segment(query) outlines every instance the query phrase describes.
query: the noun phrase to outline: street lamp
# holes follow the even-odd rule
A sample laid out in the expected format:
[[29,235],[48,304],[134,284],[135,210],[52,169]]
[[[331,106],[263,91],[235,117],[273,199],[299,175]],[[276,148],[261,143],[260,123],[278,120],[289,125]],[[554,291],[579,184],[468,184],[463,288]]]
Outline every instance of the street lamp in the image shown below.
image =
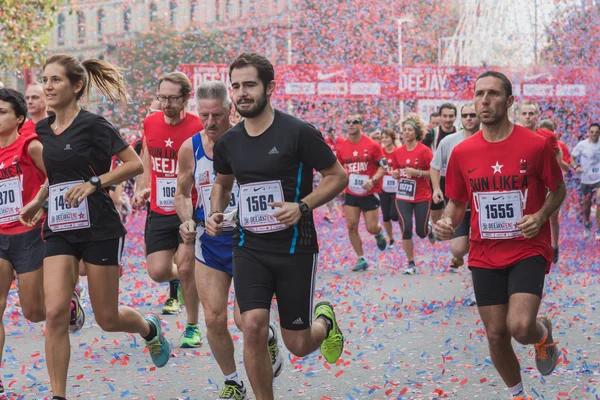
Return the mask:
[[[398,65],[399,79],[400,77],[400,71],[403,66],[403,57],[402,34],[402,24],[405,22],[412,22],[413,18],[410,16],[404,16],[396,19],[398,27]],[[399,101],[400,115],[400,119],[403,120],[404,118],[404,99]]]

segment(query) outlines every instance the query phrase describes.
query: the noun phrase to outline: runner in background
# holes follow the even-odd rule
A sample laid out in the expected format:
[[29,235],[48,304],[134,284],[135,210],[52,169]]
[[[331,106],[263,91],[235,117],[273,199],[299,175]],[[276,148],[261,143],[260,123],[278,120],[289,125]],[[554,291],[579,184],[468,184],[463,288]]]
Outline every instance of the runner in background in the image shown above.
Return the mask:
[[380,193],[381,207],[383,221],[383,225],[389,239],[388,249],[393,249],[395,244],[393,232],[393,226],[391,221],[398,222],[399,218],[395,202],[396,193],[398,186],[398,180],[392,176],[392,172],[397,169],[393,154],[396,149],[396,134],[392,129],[386,128],[381,131],[381,138],[383,154],[387,162],[386,172],[382,179],[382,192]]
[[29,85],[25,93],[25,99],[27,103],[27,112],[29,113],[30,117],[19,130],[20,134],[25,136],[35,134],[35,125],[41,120],[48,117],[46,97],[43,91],[43,85],[37,81]]

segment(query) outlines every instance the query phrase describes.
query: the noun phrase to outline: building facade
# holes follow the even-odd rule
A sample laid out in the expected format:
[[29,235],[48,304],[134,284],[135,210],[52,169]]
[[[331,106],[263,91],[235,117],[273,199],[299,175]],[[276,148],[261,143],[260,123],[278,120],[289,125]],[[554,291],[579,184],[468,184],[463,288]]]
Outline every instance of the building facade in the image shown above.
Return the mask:
[[148,33],[157,23],[180,32],[185,32],[191,29],[200,29],[205,32],[254,26],[264,23],[274,23],[273,18],[282,19],[286,11],[291,6],[292,0],[265,0],[261,1],[249,0],[99,0],[93,1],[81,0],[61,7],[56,17],[58,21],[52,31],[49,46],[49,53],[65,52],[82,59],[92,57],[103,59],[109,46],[116,46],[140,33]]

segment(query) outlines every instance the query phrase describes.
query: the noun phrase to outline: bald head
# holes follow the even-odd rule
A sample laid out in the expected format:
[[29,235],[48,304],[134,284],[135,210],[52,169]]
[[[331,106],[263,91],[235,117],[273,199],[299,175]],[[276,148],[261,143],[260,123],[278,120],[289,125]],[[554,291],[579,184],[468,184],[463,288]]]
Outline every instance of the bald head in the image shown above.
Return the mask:
[[47,106],[45,94],[43,90],[43,84],[36,82],[32,83],[34,84],[29,85],[25,93],[25,98],[27,105],[28,111],[34,123],[37,123],[38,121],[47,117]]

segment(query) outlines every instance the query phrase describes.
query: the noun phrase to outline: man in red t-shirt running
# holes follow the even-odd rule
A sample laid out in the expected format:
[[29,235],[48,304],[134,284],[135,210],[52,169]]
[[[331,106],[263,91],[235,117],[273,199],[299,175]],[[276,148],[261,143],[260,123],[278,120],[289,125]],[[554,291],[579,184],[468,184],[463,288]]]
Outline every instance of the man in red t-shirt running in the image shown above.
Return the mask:
[[43,91],[43,85],[37,81],[29,85],[25,93],[25,99],[27,103],[27,110],[30,117],[19,130],[19,134],[26,136],[35,134],[35,126],[39,121],[48,117],[46,97]]
[[349,175],[349,183],[345,191],[345,198],[344,211],[351,243],[358,257],[358,262],[352,271],[362,271],[368,269],[368,264],[364,257],[361,239],[358,230],[358,225],[361,213],[364,215],[367,231],[375,237],[378,248],[382,251],[386,249],[387,243],[378,220],[380,203],[379,194],[382,190],[380,181],[386,171],[387,163],[380,145],[375,141],[362,133],[363,121],[361,114],[353,113],[348,116],[346,123],[348,130],[348,139],[337,144],[337,158]]
[[501,73],[489,71],[479,76],[475,83],[474,104],[483,129],[456,147],[449,161],[446,177],[446,193],[450,200],[443,217],[435,226],[438,239],[449,240],[462,221],[468,202],[472,204],[471,233],[469,261],[479,313],[486,329],[492,361],[514,398],[526,399],[520,375],[520,366],[511,343],[511,337],[523,345],[534,344],[536,365],[542,375],[548,375],[555,369],[558,359],[558,351],[552,337],[552,324],[550,318],[543,316],[536,317],[540,306],[545,277],[551,264],[552,252],[548,220],[564,199],[566,191],[561,171],[549,143],[538,135],[509,121],[508,110],[514,103],[511,82]]
[[[179,232],[180,221],[175,210],[174,201],[177,178],[177,165],[179,149],[185,140],[202,130],[202,124],[197,116],[184,112],[192,89],[191,83],[185,74],[178,72],[172,72],[161,78],[158,87],[159,92],[157,99],[161,102],[162,110],[148,115],[144,121],[144,144],[143,159],[145,172],[136,183],[136,192],[134,196],[134,205],[141,205],[150,197],[150,206],[146,223],[145,238],[148,274],[155,282],[170,282],[170,294],[163,308],[163,314],[175,314],[180,312],[180,301],[186,303],[187,323],[180,345],[185,348],[198,347],[201,342],[198,320],[199,299],[195,282],[195,273],[194,244],[184,244]],[[177,295],[180,289],[182,296]],[[175,255],[175,265],[172,263]]]
[[[538,128],[538,124],[540,113],[539,105],[535,102],[530,100],[523,100],[519,106],[517,114],[519,123],[524,127],[546,138],[555,154],[556,159],[560,166],[563,156],[562,151],[558,143],[558,141],[553,131],[548,130],[541,126]],[[553,262],[557,264],[559,257],[559,249],[558,245],[559,237],[559,224],[558,220],[559,214],[559,209],[550,217],[553,253]]]

